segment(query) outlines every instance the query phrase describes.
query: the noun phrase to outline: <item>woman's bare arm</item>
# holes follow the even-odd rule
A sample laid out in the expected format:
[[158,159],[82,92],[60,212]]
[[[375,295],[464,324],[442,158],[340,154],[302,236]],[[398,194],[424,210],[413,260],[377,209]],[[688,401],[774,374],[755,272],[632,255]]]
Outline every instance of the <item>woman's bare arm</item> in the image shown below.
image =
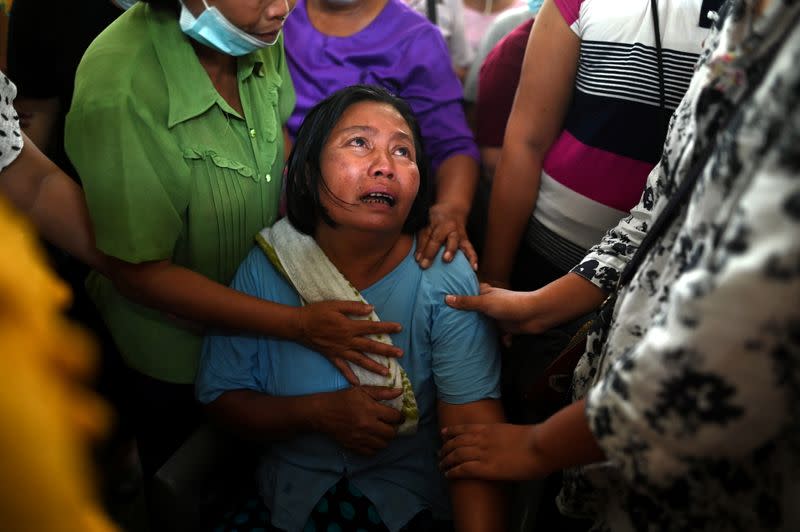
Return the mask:
[[485,249],[480,266],[482,279],[498,286],[508,286],[514,259],[526,225],[536,203],[543,159],[548,150],[559,134],[571,97],[578,63],[580,40],[570,29],[552,0],[546,0],[536,17],[527,46],[519,85],[505,134],[503,148],[494,178],[490,200]]
[[542,423],[535,425],[479,424],[449,426],[443,430],[443,444],[441,466],[449,479],[521,480],[542,478],[555,471],[570,467],[604,461],[605,456],[589,427],[585,412],[585,401],[581,400],[564,408]]
[[10,200],[13,205],[29,217],[41,235],[47,240],[93,268],[104,271],[106,256],[95,247],[93,229],[83,194],[79,185],[46,157],[23,132],[23,147],[17,159],[0,172],[0,191]]
[[[452,478],[450,484],[451,497],[453,504],[455,527],[459,532],[491,532],[505,530],[507,525],[505,518],[507,514],[505,486],[501,483],[462,478],[460,479]],[[504,418],[499,400],[487,399],[459,405],[452,405],[439,400],[438,407],[440,427],[473,423],[490,424],[503,422]]]

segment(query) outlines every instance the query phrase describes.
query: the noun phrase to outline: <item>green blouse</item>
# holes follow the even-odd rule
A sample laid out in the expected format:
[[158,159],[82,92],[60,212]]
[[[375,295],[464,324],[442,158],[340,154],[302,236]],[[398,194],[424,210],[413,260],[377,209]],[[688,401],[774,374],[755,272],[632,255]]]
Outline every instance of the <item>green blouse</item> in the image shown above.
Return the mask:
[[[234,110],[216,91],[174,15],[139,3],[107,28],[89,47],[77,71],[74,97],[66,122],[66,149],[82,180],[96,235],[97,247],[107,254],[134,263],[167,259],[226,285],[254,243],[254,234],[277,219],[284,155],[282,126],[293,111],[295,96],[284,56],[283,42],[238,59],[238,82],[244,117]],[[179,383],[193,383],[203,336],[160,312],[134,303],[121,295],[108,279],[93,271],[86,284],[129,366],[160,380]]]

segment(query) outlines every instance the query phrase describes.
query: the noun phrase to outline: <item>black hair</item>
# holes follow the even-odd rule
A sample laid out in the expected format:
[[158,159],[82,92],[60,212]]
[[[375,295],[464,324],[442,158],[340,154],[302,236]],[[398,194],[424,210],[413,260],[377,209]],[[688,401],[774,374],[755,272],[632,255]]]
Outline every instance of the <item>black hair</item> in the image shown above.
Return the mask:
[[400,98],[378,86],[360,84],[347,87],[333,93],[310,110],[300,126],[297,137],[286,166],[286,189],[288,218],[294,227],[305,234],[313,235],[320,220],[332,227],[336,225],[324,208],[320,198],[320,188],[326,186],[321,174],[320,162],[322,151],[332,131],[346,110],[352,105],[360,102],[369,101],[388,104],[398,111],[411,130],[415,147],[416,161],[419,172],[419,190],[402,229],[403,233],[412,234],[427,226],[431,197],[429,169],[422,143],[420,130],[410,105]]

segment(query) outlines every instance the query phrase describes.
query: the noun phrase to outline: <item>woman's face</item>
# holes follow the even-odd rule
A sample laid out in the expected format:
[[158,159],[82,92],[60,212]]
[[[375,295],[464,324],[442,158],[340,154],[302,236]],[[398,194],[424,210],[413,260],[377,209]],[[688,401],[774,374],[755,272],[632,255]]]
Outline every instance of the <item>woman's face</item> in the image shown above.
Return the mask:
[[[209,7],[216,7],[227,20],[242,30],[267,43],[273,43],[277,38],[286,17],[296,4],[296,0],[205,0]],[[203,0],[183,0],[188,9],[197,17],[206,9]]]
[[352,105],[344,112],[332,131],[322,151],[320,162],[321,175],[329,190],[321,189],[321,201],[328,214],[339,226],[374,232],[400,233],[418,192],[420,179],[412,130],[398,111],[391,105],[377,102],[363,101]]

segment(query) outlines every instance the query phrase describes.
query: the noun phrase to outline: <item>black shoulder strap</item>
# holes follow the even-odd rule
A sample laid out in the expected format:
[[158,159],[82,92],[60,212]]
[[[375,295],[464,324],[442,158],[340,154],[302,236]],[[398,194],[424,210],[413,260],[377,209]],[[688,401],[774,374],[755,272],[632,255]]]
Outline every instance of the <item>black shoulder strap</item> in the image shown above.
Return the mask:
[[426,0],[426,5],[427,17],[435,26],[437,23],[437,7],[436,9],[437,0]]
[[[637,250],[620,275],[617,290],[628,283],[632,278],[657,239],[663,235],[687,202],[692,191],[714,151],[716,144],[713,140],[709,140],[690,168],[685,179],[678,186],[664,209],[648,228],[645,236]],[[724,134],[730,125],[740,118],[745,111],[739,103],[746,101],[755,91],[761,83],[751,82],[737,99],[735,107],[724,120],[717,130],[720,134]],[[781,41],[780,38],[773,46],[770,52],[763,54],[768,58],[766,63],[760,66],[762,71],[766,71],[773,61]],[[655,9],[655,0],[651,0]]]

